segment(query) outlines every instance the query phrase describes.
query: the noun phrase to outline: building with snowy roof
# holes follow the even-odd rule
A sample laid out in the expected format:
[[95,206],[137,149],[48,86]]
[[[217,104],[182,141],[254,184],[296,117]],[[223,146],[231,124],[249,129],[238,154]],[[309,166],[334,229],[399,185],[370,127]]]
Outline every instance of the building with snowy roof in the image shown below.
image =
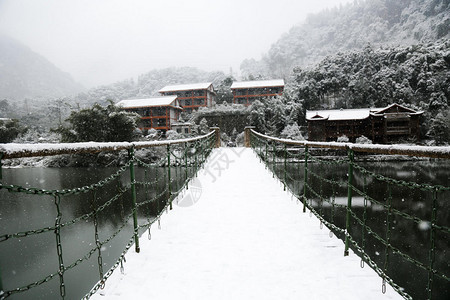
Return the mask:
[[389,143],[401,141],[417,141],[420,137],[420,116],[424,113],[421,111],[417,111],[395,103],[384,108],[341,109],[339,110],[312,110],[306,112],[306,120],[308,124],[308,140],[315,141],[336,141],[338,137],[346,135],[351,142],[355,142],[357,137],[364,136],[370,139],[375,143]]
[[171,129],[176,131],[177,133],[184,134],[188,134],[192,133],[193,127],[195,124],[190,122],[186,122],[178,121],[179,122],[171,123],[172,127]]
[[213,85],[210,81],[206,83],[183,84],[181,85],[172,85],[166,86],[158,92],[166,96],[173,95],[179,96],[177,97],[181,107],[187,112],[190,113],[194,110],[196,110],[200,107],[211,107],[215,98],[215,93]]
[[264,98],[269,97],[281,96],[284,90],[284,79],[275,79],[273,80],[247,81],[233,82],[231,88],[233,95],[233,103],[239,104],[243,104],[247,106],[251,105],[255,100]]
[[116,104],[116,105],[129,112],[135,112],[141,116],[141,121],[139,125],[139,129],[149,129],[153,128],[164,132],[171,129],[172,125],[178,120],[180,112],[183,110],[180,106],[176,95],[172,96],[167,96],[139,99],[132,99],[122,100]]

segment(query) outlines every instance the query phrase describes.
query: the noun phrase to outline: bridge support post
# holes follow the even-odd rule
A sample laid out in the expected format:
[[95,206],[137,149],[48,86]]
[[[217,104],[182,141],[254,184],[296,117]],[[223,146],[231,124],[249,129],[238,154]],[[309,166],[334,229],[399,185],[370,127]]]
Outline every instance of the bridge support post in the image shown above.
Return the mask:
[[428,299],[432,299],[433,282],[434,272],[435,248],[435,244],[436,226],[435,228],[437,217],[437,194],[438,190],[434,189],[432,192],[432,213],[431,220],[430,237],[429,260],[428,278],[427,289]]
[[304,178],[303,197],[303,213],[307,212],[306,211],[306,205],[307,189],[308,169],[308,146],[305,146],[305,157],[304,174]]
[[351,212],[352,200],[352,192],[353,188],[352,184],[353,178],[353,169],[354,153],[352,149],[348,149],[349,164],[348,169],[348,198],[346,210],[346,228],[345,245],[344,256],[348,256],[349,254],[349,241],[350,221]]
[[130,165],[130,170],[131,192],[132,197],[133,215],[134,237],[135,241],[135,252],[138,253],[140,252],[139,241],[138,229],[137,214],[136,193],[135,184],[135,180],[134,159],[134,148],[130,148],[128,151],[129,155],[129,159],[131,160]]
[[188,145],[189,144],[185,143],[184,148],[184,157],[185,173],[185,181],[186,189],[188,189],[188,166],[187,157]]
[[210,127],[210,131],[214,131],[215,133],[215,140],[214,147],[216,148],[220,148],[221,146],[221,145],[220,128],[218,127]]
[[244,141],[244,147],[250,148],[251,146],[251,129],[255,129],[255,127],[253,126],[247,126],[246,128],[245,126]]
[[[2,167],[3,169],[2,164],[3,153],[0,153],[0,185],[2,182]],[[0,283],[1,284],[1,280]],[[0,287],[1,289],[1,286]]]
[[167,155],[168,173],[168,182],[169,198],[169,202],[170,210],[174,209],[173,208],[172,203],[172,192],[171,175],[171,161],[170,144],[168,144],[167,147]]
[[286,191],[287,181],[287,146],[288,145],[284,144],[284,191]]
[[1,267],[0,270],[0,295],[3,295],[4,292],[2,283],[1,272]]
[[268,143],[269,142],[265,141],[265,152],[264,159],[264,163],[266,167],[266,170],[268,166],[267,165],[268,161],[267,160],[268,156],[267,158],[268,154]]

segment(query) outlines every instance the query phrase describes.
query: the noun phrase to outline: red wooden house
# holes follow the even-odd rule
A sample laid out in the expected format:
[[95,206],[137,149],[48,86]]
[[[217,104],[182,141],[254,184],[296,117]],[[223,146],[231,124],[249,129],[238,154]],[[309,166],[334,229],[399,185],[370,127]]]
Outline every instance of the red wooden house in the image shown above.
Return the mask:
[[141,116],[141,121],[139,125],[139,129],[149,129],[153,128],[164,132],[171,129],[172,125],[178,120],[180,112],[183,110],[180,106],[176,96],[165,96],[163,97],[159,97],[140,99],[135,99],[123,100],[115,104],[125,110],[131,112],[135,112]]
[[210,83],[198,83],[192,84],[174,85],[166,86],[158,91],[163,95],[167,96],[172,95],[176,95],[180,104],[184,111],[190,113],[200,107],[211,107],[215,98],[215,93],[213,85],[209,82]]
[[231,85],[231,89],[233,93],[233,103],[239,104],[243,104],[247,106],[251,105],[255,100],[260,99],[267,97],[281,96],[283,92],[284,88],[284,79],[276,79],[274,80],[248,81],[235,82]]

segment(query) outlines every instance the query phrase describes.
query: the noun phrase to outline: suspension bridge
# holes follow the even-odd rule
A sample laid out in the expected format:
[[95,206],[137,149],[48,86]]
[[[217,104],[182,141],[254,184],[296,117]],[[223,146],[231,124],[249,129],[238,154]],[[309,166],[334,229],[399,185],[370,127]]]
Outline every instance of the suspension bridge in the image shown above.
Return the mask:
[[[425,298],[438,299],[447,293],[449,277],[446,255],[448,248],[448,213],[441,200],[448,197],[450,188],[446,186],[404,181],[388,177],[358,163],[354,153],[375,153],[432,157],[444,160],[450,158],[450,149],[446,147],[406,147],[300,142],[271,138],[248,128],[246,132],[246,148],[217,148],[220,144],[218,129],[202,137],[168,142],[110,143],[25,146],[21,145],[0,146],[1,160],[25,157],[114,151],[126,151],[129,159],[107,178],[87,186],[58,190],[47,190],[0,182],[1,196],[21,194],[49,199],[53,202],[55,214],[50,226],[0,233],[0,247],[12,247],[17,240],[31,239],[44,235],[54,235],[55,269],[33,281],[18,285],[0,263],[0,298],[33,298],[48,286],[54,299],[90,298],[105,299],[133,298],[192,299],[206,298],[217,299],[296,299],[306,297],[314,299],[385,299],[412,298],[407,287],[400,285],[394,274],[400,260],[414,269],[420,276]],[[407,251],[412,245],[398,245],[394,241],[401,223],[408,222],[410,226],[428,226],[426,233],[425,257]],[[65,231],[84,222],[91,224],[92,246],[78,250],[76,255],[68,255]],[[419,215],[394,201],[395,187],[420,192],[429,203],[429,213]],[[87,199],[88,209],[72,218],[64,216],[66,201],[73,201],[72,196]],[[135,153],[141,149],[157,149],[166,156],[159,162],[145,162]],[[115,229],[104,234],[104,225],[113,206],[121,206]],[[97,273],[96,279],[82,291],[70,278],[83,276],[84,272]],[[375,180],[387,188],[385,195],[371,189]],[[348,169],[345,175],[329,171],[342,166]],[[118,191],[105,199],[101,197],[105,189]],[[337,195],[343,190],[347,193],[344,202]],[[371,218],[374,206],[381,214]],[[108,250],[112,243],[116,250]]]

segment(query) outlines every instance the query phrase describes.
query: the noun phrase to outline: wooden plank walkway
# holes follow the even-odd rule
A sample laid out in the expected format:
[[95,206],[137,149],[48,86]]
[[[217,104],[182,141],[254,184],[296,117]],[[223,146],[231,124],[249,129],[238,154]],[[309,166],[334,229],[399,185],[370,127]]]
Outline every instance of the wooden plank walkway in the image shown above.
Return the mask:
[[367,266],[360,268],[360,259],[352,251],[348,257],[343,257],[344,243],[335,237],[330,238],[328,228],[320,229],[318,220],[307,213],[302,213],[302,204],[297,204],[264,167],[251,149],[237,148],[221,148],[214,151],[205,167],[187,193],[179,197],[179,205],[174,204],[174,210],[162,215],[160,231],[155,223],[151,229],[152,239],[148,241],[147,234],[141,236],[141,253],[137,254],[130,250],[125,265],[125,275],[116,270],[106,284],[106,288],[93,295],[93,299],[366,299],[402,299],[389,285],[386,294],[381,293],[381,278]]

